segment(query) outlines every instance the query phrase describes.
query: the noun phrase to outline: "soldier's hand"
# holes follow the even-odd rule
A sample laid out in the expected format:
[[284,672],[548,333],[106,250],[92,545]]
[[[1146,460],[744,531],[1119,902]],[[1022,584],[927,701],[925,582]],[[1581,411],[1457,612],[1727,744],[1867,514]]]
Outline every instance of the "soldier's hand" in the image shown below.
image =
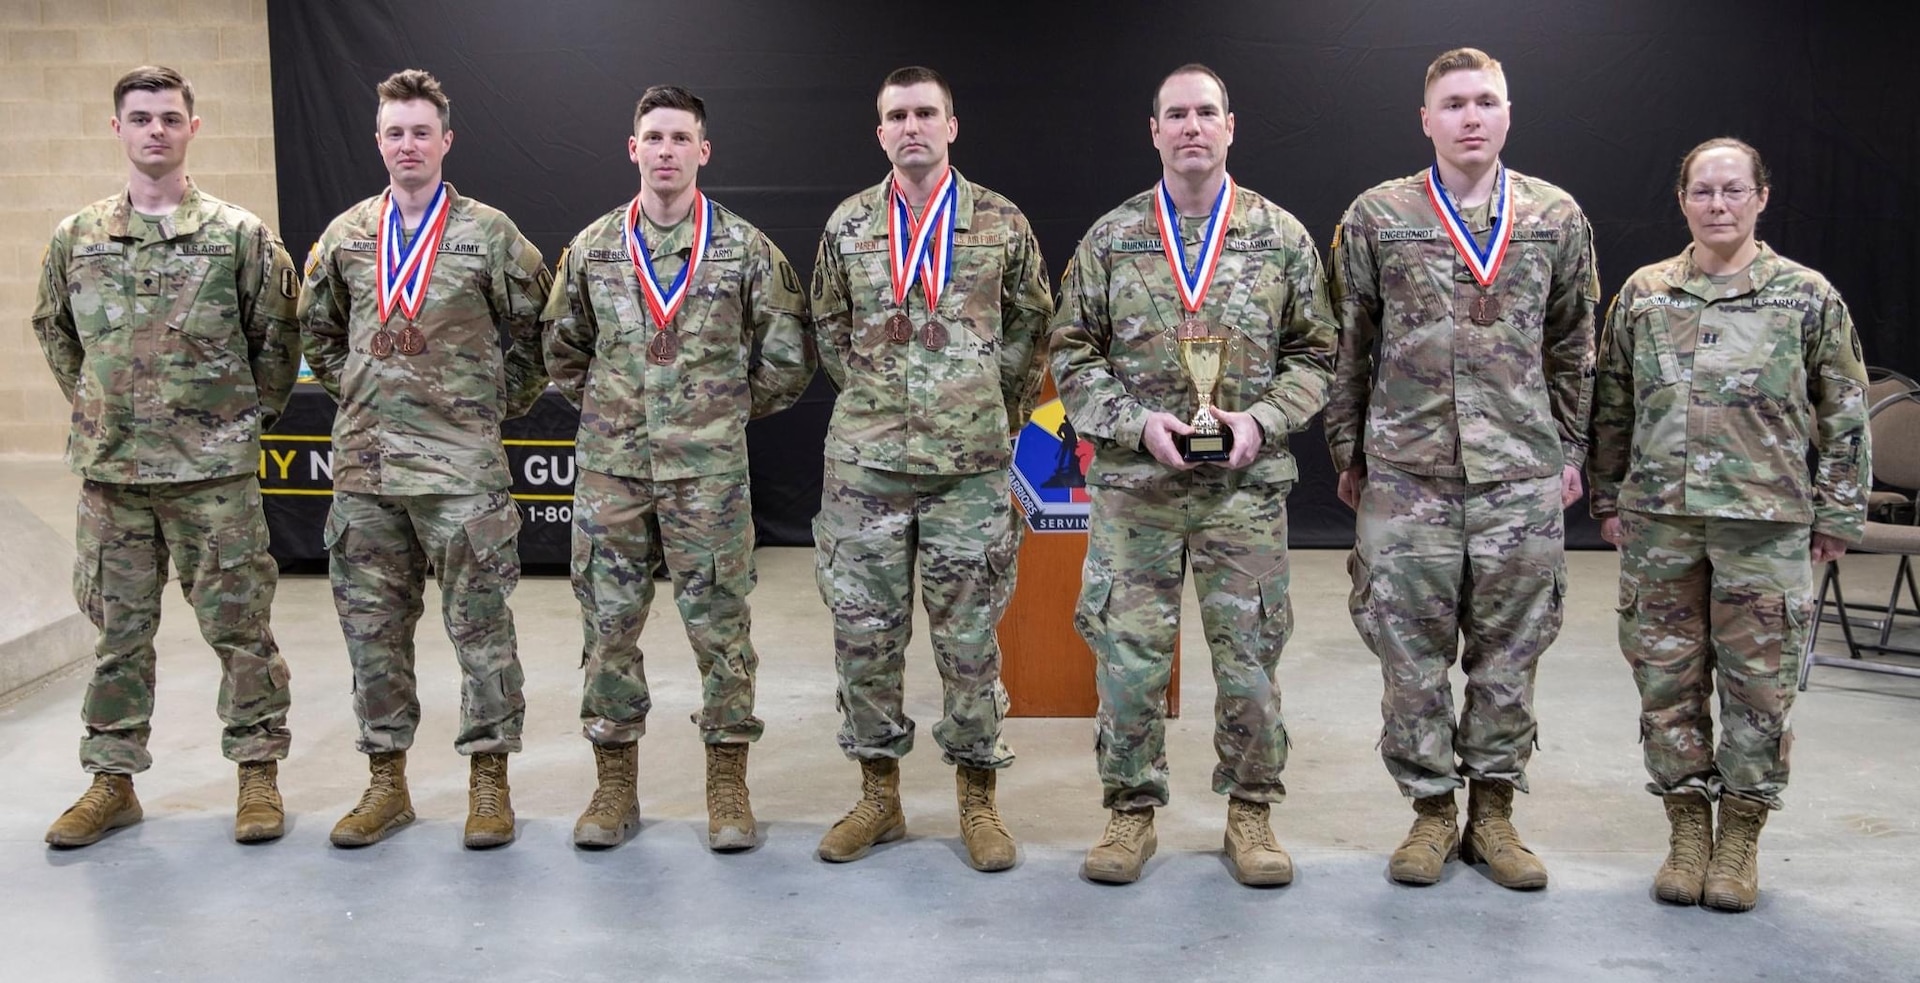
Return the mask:
[[1815,531],[1811,533],[1810,556],[1812,564],[1817,565],[1836,560],[1846,553],[1848,545],[1845,540],[1823,533]]
[[1170,467],[1184,471],[1193,469],[1196,465],[1183,459],[1172,438],[1173,434],[1190,434],[1194,431],[1190,426],[1173,415],[1161,412],[1150,412],[1143,430],[1143,443],[1156,460]]
[[1263,444],[1263,432],[1259,424],[1249,413],[1225,411],[1216,407],[1212,410],[1215,416],[1233,435],[1233,448],[1226,462],[1214,462],[1232,471],[1245,468],[1255,459]]
[[1338,474],[1336,494],[1340,501],[1350,509],[1357,512],[1358,500],[1364,488],[1366,473],[1365,464],[1356,464]]
[[1600,534],[1602,539],[1617,549],[1622,548],[1624,536],[1622,523],[1618,515],[1611,515],[1602,519],[1600,523]]
[[1580,468],[1569,465],[1563,468],[1563,477],[1562,509],[1568,508],[1580,499],[1584,493]]

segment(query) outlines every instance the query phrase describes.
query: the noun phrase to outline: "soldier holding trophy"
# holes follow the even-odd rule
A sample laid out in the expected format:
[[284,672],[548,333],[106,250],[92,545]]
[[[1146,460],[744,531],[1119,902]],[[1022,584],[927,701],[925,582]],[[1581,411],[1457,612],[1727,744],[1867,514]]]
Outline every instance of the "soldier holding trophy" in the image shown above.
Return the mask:
[[1083,877],[1112,884],[1134,882],[1156,847],[1152,812],[1169,801],[1164,724],[1185,572],[1193,569],[1217,686],[1214,791],[1230,796],[1224,848],[1236,880],[1251,885],[1287,884],[1294,868],[1269,827],[1269,804],[1281,801],[1287,744],[1275,671],[1293,622],[1288,597],[1285,500],[1298,471],[1286,443],[1325,403],[1336,343],[1318,255],[1303,225],[1264,197],[1236,186],[1224,167],[1234,128],[1224,84],[1212,70],[1194,63],[1170,73],[1154,98],[1150,132],[1163,163],[1163,180],[1099,219],[1082,240],[1064,279],[1051,334],[1051,367],[1073,427],[1097,449],[1087,477],[1091,498],[1089,547],[1075,624],[1094,651],[1100,704],[1096,754],[1110,823],[1082,866]]

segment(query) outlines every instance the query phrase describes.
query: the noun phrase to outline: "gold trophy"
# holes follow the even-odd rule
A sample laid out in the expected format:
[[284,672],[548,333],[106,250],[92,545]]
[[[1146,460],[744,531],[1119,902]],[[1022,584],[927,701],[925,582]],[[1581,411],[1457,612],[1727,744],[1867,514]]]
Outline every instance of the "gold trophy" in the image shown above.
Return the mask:
[[1233,444],[1233,435],[1230,429],[1223,427],[1213,412],[1213,396],[1222,373],[1225,338],[1202,336],[1180,337],[1178,341],[1180,363],[1193,384],[1198,397],[1198,410],[1189,423],[1194,432],[1186,435],[1174,434],[1174,441],[1184,460],[1191,462],[1225,461],[1229,458]]

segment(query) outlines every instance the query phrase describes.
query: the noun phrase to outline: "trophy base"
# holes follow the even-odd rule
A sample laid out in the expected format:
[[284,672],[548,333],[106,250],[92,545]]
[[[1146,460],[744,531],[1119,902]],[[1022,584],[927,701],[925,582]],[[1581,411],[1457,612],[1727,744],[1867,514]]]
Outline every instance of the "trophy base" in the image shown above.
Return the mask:
[[1231,429],[1223,429],[1214,434],[1172,434],[1175,444],[1184,461],[1193,463],[1226,461],[1230,456],[1233,445],[1233,435]]

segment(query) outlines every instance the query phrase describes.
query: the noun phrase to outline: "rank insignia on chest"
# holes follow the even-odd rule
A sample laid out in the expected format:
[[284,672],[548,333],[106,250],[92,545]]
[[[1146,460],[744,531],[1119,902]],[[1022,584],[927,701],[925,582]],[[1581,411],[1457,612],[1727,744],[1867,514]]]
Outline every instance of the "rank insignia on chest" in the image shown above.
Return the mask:
[[1710,347],[1716,345],[1719,339],[1717,332],[1706,331],[1701,333],[1699,343],[1701,347]]

